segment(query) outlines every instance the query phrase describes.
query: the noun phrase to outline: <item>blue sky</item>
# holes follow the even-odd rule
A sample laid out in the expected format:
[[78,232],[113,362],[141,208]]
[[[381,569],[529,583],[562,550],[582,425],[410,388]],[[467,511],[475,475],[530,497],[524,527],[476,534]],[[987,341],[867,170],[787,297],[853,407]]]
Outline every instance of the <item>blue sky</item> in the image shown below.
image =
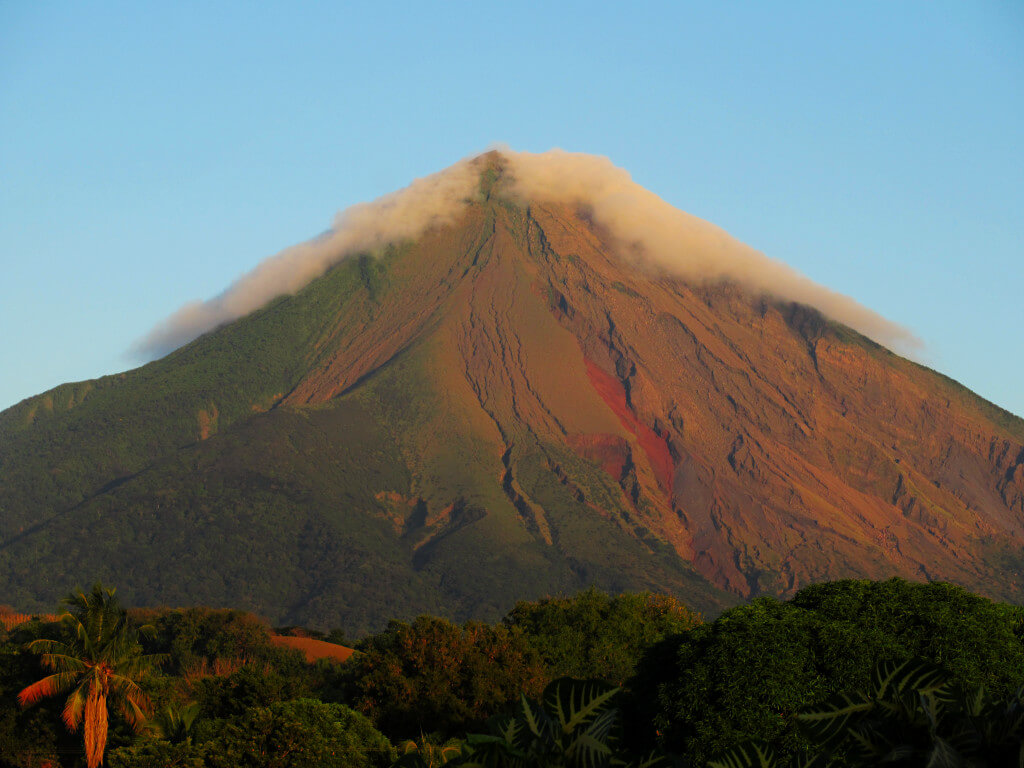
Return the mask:
[[125,352],[135,340],[186,301],[213,296],[267,255],[323,231],[337,209],[379,196],[499,141],[530,152],[555,148],[605,155],[666,200],[916,331],[927,344],[922,360],[1011,411],[1024,410],[1024,2],[554,3],[88,3],[9,0],[0,8],[0,409],[53,386],[135,366]]

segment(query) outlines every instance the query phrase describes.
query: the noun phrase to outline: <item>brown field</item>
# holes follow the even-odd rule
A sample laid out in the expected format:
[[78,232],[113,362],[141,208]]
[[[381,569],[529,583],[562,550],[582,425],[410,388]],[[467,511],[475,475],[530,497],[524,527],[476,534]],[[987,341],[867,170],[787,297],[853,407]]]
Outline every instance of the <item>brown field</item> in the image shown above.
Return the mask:
[[354,653],[354,649],[328,642],[306,637],[276,635],[271,637],[271,641],[277,646],[291,648],[302,651],[308,662],[314,662],[321,659],[331,659],[342,662],[347,660]]
[[11,631],[14,627],[27,622],[35,618],[39,618],[45,622],[54,622],[60,618],[55,614],[27,614],[17,612],[7,606],[0,606],[0,627],[5,631]]

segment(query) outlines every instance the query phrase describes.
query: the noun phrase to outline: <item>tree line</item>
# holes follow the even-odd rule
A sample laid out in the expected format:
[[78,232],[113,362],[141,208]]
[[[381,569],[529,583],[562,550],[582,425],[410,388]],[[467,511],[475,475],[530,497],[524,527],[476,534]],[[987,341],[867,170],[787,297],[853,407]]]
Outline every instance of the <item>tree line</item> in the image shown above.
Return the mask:
[[[349,661],[307,663],[299,652],[278,647],[266,622],[241,611],[207,609],[124,610],[114,591],[99,585],[66,597],[63,615],[22,622],[0,633],[0,766],[24,768],[185,766],[191,768],[335,766],[349,768],[480,766],[488,768],[710,766],[1022,765],[1024,726],[1024,608],[989,601],[951,584],[845,580],[806,587],[787,602],[762,597],[708,622],[669,596],[646,594],[608,595],[592,588],[574,596],[518,603],[502,622],[457,624],[432,616],[395,622],[358,642]],[[307,629],[305,634],[343,641],[340,629],[325,636]]]

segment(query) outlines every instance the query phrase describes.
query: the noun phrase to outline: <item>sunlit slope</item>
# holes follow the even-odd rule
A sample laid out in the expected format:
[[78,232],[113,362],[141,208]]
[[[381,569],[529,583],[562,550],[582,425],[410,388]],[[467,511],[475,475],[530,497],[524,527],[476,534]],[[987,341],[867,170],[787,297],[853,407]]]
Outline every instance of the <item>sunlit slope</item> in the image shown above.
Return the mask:
[[728,284],[694,285],[625,265],[607,235],[576,207],[554,204],[515,205],[490,195],[467,207],[460,220],[379,254],[346,260],[302,290],[134,372],[53,390],[0,414],[0,590],[25,608],[96,575],[117,583],[137,602],[202,603],[251,607],[276,619],[362,629],[419,611],[494,618],[519,599],[572,590],[593,582],[605,588],[668,590],[706,611],[758,593],[786,593],[810,581],[846,576],[948,578],[999,598],[1022,598],[1020,546],[1024,543],[1024,423],[933,372],[905,360],[808,308],[749,295]]
[[[679,516],[682,554],[713,582],[745,594],[787,591],[805,582],[851,574],[876,577],[897,573],[911,577],[952,579],[1001,596],[1020,596],[1020,566],[999,558],[1020,548],[1024,521],[1024,423],[947,379],[899,357],[805,307],[748,296],[725,285],[696,288],[668,278],[654,279],[626,273],[599,238],[588,239],[585,225],[572,211],[533,211],[554,253],[575,252],[580,258],[562,275],[566,308],[561,316],[602,370],[616,373],[624,388],[629,412],[663,439],[672,461],[661,484],[664,507]],[[646,455],[658,464],[656,449]]]

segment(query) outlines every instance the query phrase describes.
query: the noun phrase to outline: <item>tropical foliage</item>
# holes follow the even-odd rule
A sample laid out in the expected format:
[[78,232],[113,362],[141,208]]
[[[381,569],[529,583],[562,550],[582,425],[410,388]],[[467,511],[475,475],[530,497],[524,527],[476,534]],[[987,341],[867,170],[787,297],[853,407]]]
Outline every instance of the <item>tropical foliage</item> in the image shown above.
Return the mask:
[[65,630],[63,639],[37,639],[30,644],[30,650],[40,655],[42,666],[54,672],[25,688],[18,694],[19,704],[27,707],[44,698],[69,694],[63,709],[64,724],[73,732],[82,726],[87,766],[95,768],[102,762],[108,733],[108,707],[112,707],[135,731],[141,731],[150,707],[149,699],[137,683],[159,657],[141,654],[137,630],[129,625],[126,612],[119,605],[112,590],[105,589],[98,582],[89,593],[81,591],[69,595],[64,601],[71,608],[60,618]]
[[745,742],[709,763],[712,768],[804,768],[828,765],[867,768],[884,765],[896,768],[960,768],[964,766],[1018,766],[1024,764],[1024,688],[1006,699],[991,698],[982,687],[963,688],[939,667],[919,660],[907,660],[900,662],[883,662],[876,667],[866,690],[837,694],[820,704],[801,711],[794,717],[797,725],[815,747],[809,758],[781,761],[770,745],[760,742]]
[[539,703],[532,701],[522,694],[514,713],[492,719],[489,734],[472,734],[467,737],[460,756],[446,763],[469,768],[610,768],[614,766],[635,766],[639,768],[652,768],[664,761],[656,756],[637,761],[622,751],[619,712],[615,705],[620,689],[601,680],[578,680],[564,677],[551,682],[545,689]]
[[394,765],[398,768],[439,768],[461,756],[462,752],[462,742],[457,739],[450,739],[439,745],[422,736],[419,740],[407,740],[399,744],[398,749],[400,756]]
[[391,764],[395,758],[395,751],[388,740],[362,715],[341,704],[327,703],[311,699],[297,699],[250,709],[242,717],[218,723],[213,729],[213,736],[205,742],[206,764],[212,768],[236,768],[240,766],[275,768],[304,768],[311,765],[320,768],[382,768]]
[[[107,632],[134,639],[127,657],[143,663],[158,654],[165,662],[132,682],[154,706],[141,733],[123,716],[116,692],[106,695],[110,719],[104,761],[109,768],[299,768],[307,765],[340,768],[429,768],[476,766],[483,768],[607,768],[663,762],[688,768],[858,768],[869,765],[1019,765],[1024,718],[1021,609],[984,600],[953,587],[892,582],[838,582],[804,590],[788,603],[760,600],[703,625],[670,629],[674,621],[690,625],[691,614],[667,598],[645,595],[612,597],[596,592],[517,605],[502,625],[457,624],[426,616],[367,637],[349,661],[308,663],[299,652],[276,646],[268,623],[238,611],[194,609],[120,611],[108,590],[86,594],[70,611],[85,628],[97,624],[82,606],[105,606]],[[76,636],[69,618],[54,623],[44,618],[0,628],[0,768],[76,768],[87,764],[82,722],[73,735],[61,715],[73,688],[23,709],[16,695],[40,683],[42,650],[71,649]],[[582,668],[638,669],[621,689],[610,681],[561,678],[576,643]],[[47,667],[43,681],[60,671]]]
[[487,720],[515,701],[523,690],[534,696],[542,689],[545,675],[540,659],[519,630],[473,622],[457,625],[434,617],[422,616],[411,623],[391,622],[386,630],[367,639],[356,647],[362,653],[351,662],[348,695],[356,709],[366,714],[387,733],[412,739],[424,733],[435,733],[445,737],[483,727]]
[[646,654],[636,677],[628,683],[633,697],[631,734],[641,742],[688,755],[697,765],[749,739],[763,740],[784,760],[809,754],[813,746],[791,716],[837,693],[867,689],[876,663],[917,658],[943,666],[955,684],[971,687],[983,685],[995,696],[1006,697],[1024,683],[1024,647],[1020,642],[1021,609],[992,602],[949,584],[917,584],[895,579],[883,582],[843,581],[808,587],[787,603],[764,597],[725,613],[717,620],[664,641]]
[[141,741],[113,752],[110,758],[110,768],[165,768],[170,765],[197,768],[383,768],[391,764],[396,754],[389,741],[362,716],[345,706],[311,699],[296,699],[248,709],[238,717],[208,719],[192,738],[175,742],[160,739]]
[[645,593],[612,596],[592,587],[572,597],[546,599],[532,602],[520,601],[504,619],[505,626],[520,629],[540,655],[549,673],[556,677],[597,678],[620,685],[633,675],[637,661],[645,650],[667,636],[686,632],[701,623],[700,616],[670,596]]
[[174,743],[191,743],[192,737],[192,728],[201,708],[198,702],[190,702],[180,706],[169,704],[162,708],[149,723],[150,732],[157,738]]

